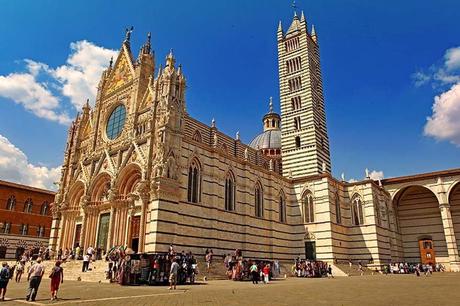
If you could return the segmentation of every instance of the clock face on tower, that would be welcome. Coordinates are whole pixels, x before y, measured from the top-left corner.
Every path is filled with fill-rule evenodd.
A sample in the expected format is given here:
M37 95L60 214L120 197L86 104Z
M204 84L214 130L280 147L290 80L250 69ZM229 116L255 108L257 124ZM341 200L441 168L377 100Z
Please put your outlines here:
M125 105L121 104L116 107L115 108L110 115L106 126L106 132L108 139L113 140L117 138L121 133L123 129L125 123L126 117L126 110Z

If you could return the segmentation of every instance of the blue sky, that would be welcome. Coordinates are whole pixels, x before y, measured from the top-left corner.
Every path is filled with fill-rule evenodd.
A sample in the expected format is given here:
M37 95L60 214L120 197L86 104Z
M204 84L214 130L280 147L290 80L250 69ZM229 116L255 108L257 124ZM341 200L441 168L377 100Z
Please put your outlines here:
M22 162L27 169L40 172L58 167L62 161L67 131L66 123L48 119L46 115L39 116L32 110L34 101L19 102L21 91L13 94L1 86L13 74L30 73L25 58L48 66L34 77L59 103L53 110L73 118L76 112L71 94L63 94L63 86L46 71L66 65L72 51L69 45L84 40L103 49L118 50L124 37L124 28L133 24L132 46L135 56L148 31L152 31L152 42L158 64L163 62L169 49L173 48L178 62L182 64L188 83L186 107L192 116L206 123L215 118L219 129L232 136L239 130L244 141L248 142L262 130L261 119L268 107L268 97L273 96L277 108L279 103L276 39L278 20L287 30L293 14L290 1L185 1L129 1L129 7L126 1L11 1L2 3L0 37L0 134L3 138L3 146L9 145L11 154L23 154L19 161L10 159L8 164ZM460 98L456 101L454 86L459 83L456 51L460 44L460 1L322 1L297 1L297 5L304 11L309 25L314 24L319 37L321 59L333 172L337 177L344 171L347 178L363 179L365 168L382 172L388 177L460 167L460 127L451 119L446 123L441 115L460 114ZM0 177L34 184L33 179L26 180L27 172L15 176L14 171L24 171L0 165ZM427 117L433 116L434 97L442 94L446 103L437 105L438 119L426 133ZM449 81L439 78L440 71L449 74ZM38 185L49 186L51 176ZM449 49L456 56L446 57ZM455 62L449 67L448 58Z

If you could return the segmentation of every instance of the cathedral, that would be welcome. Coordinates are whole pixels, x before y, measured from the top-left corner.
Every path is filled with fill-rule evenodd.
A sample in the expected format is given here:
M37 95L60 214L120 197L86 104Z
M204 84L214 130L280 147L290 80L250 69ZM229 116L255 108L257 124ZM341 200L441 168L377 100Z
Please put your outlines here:
M263 131L247 145L241 141L238 133L233 137L222 133L214 120L208 125L189 116L186 106L186 76L171 51L162 66L155 63L149 34L137 57L133 56L130 39L131 31L127 31L118 56L101 75L94 108L87 103L69 128L59 188L52 207L53 221L49 245L54 249L92 246L106 250L114 246L127 246L138 252L165 252L172 243L177 249L203 254L205 249L213 249L214 254L226 254L241 248L245 257L271 259L287 262L297 257L336 263L358 261L377 267L393 262L441 263L454 272L460 270L460 169L455 169L386 179L377 181L371 179L367 173L363 181L350 182L332 176L320 61L319 38L313 26L309 27L303 13L299 16L295 14L288 28L284 29L280 21L276 35L278 54L280 97L280 114L276 112L270 98L268 111L261 120Z

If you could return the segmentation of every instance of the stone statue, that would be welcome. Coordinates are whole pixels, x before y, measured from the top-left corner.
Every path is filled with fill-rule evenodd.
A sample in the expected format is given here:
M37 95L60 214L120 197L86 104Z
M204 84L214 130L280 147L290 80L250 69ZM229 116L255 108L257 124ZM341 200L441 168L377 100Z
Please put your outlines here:
M216 147L218 146L218 138L217 134L214 134L213 138L214 140L214 145L213 143L214 147Z
M341 175L341 180L344 181L345 181L345 175L343 172Z
M236 133L236 140L240 140L240 133L238 130Z
M369 169L367 168L366 167L365 172L366 179L369 179L370 178Z
M269 170L272 171L274 170L274 166L273 159L270 159L269 164Z
M125 36L125 42L130 42L130 40L131 34L134 28L132 25L131 28L126 28L125 33L126 31Z
M248 155L248 148L245 148L244 153L244 159L247 160L248 160L249 156Z

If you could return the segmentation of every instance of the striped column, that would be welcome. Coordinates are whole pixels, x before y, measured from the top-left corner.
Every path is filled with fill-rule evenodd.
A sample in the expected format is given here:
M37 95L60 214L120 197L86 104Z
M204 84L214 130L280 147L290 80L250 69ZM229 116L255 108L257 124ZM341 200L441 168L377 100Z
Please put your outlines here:
M445 237L448 251L450 266L450 270L456 272L460 272L460 261L456 239L449 203L440 203L440 208Z

